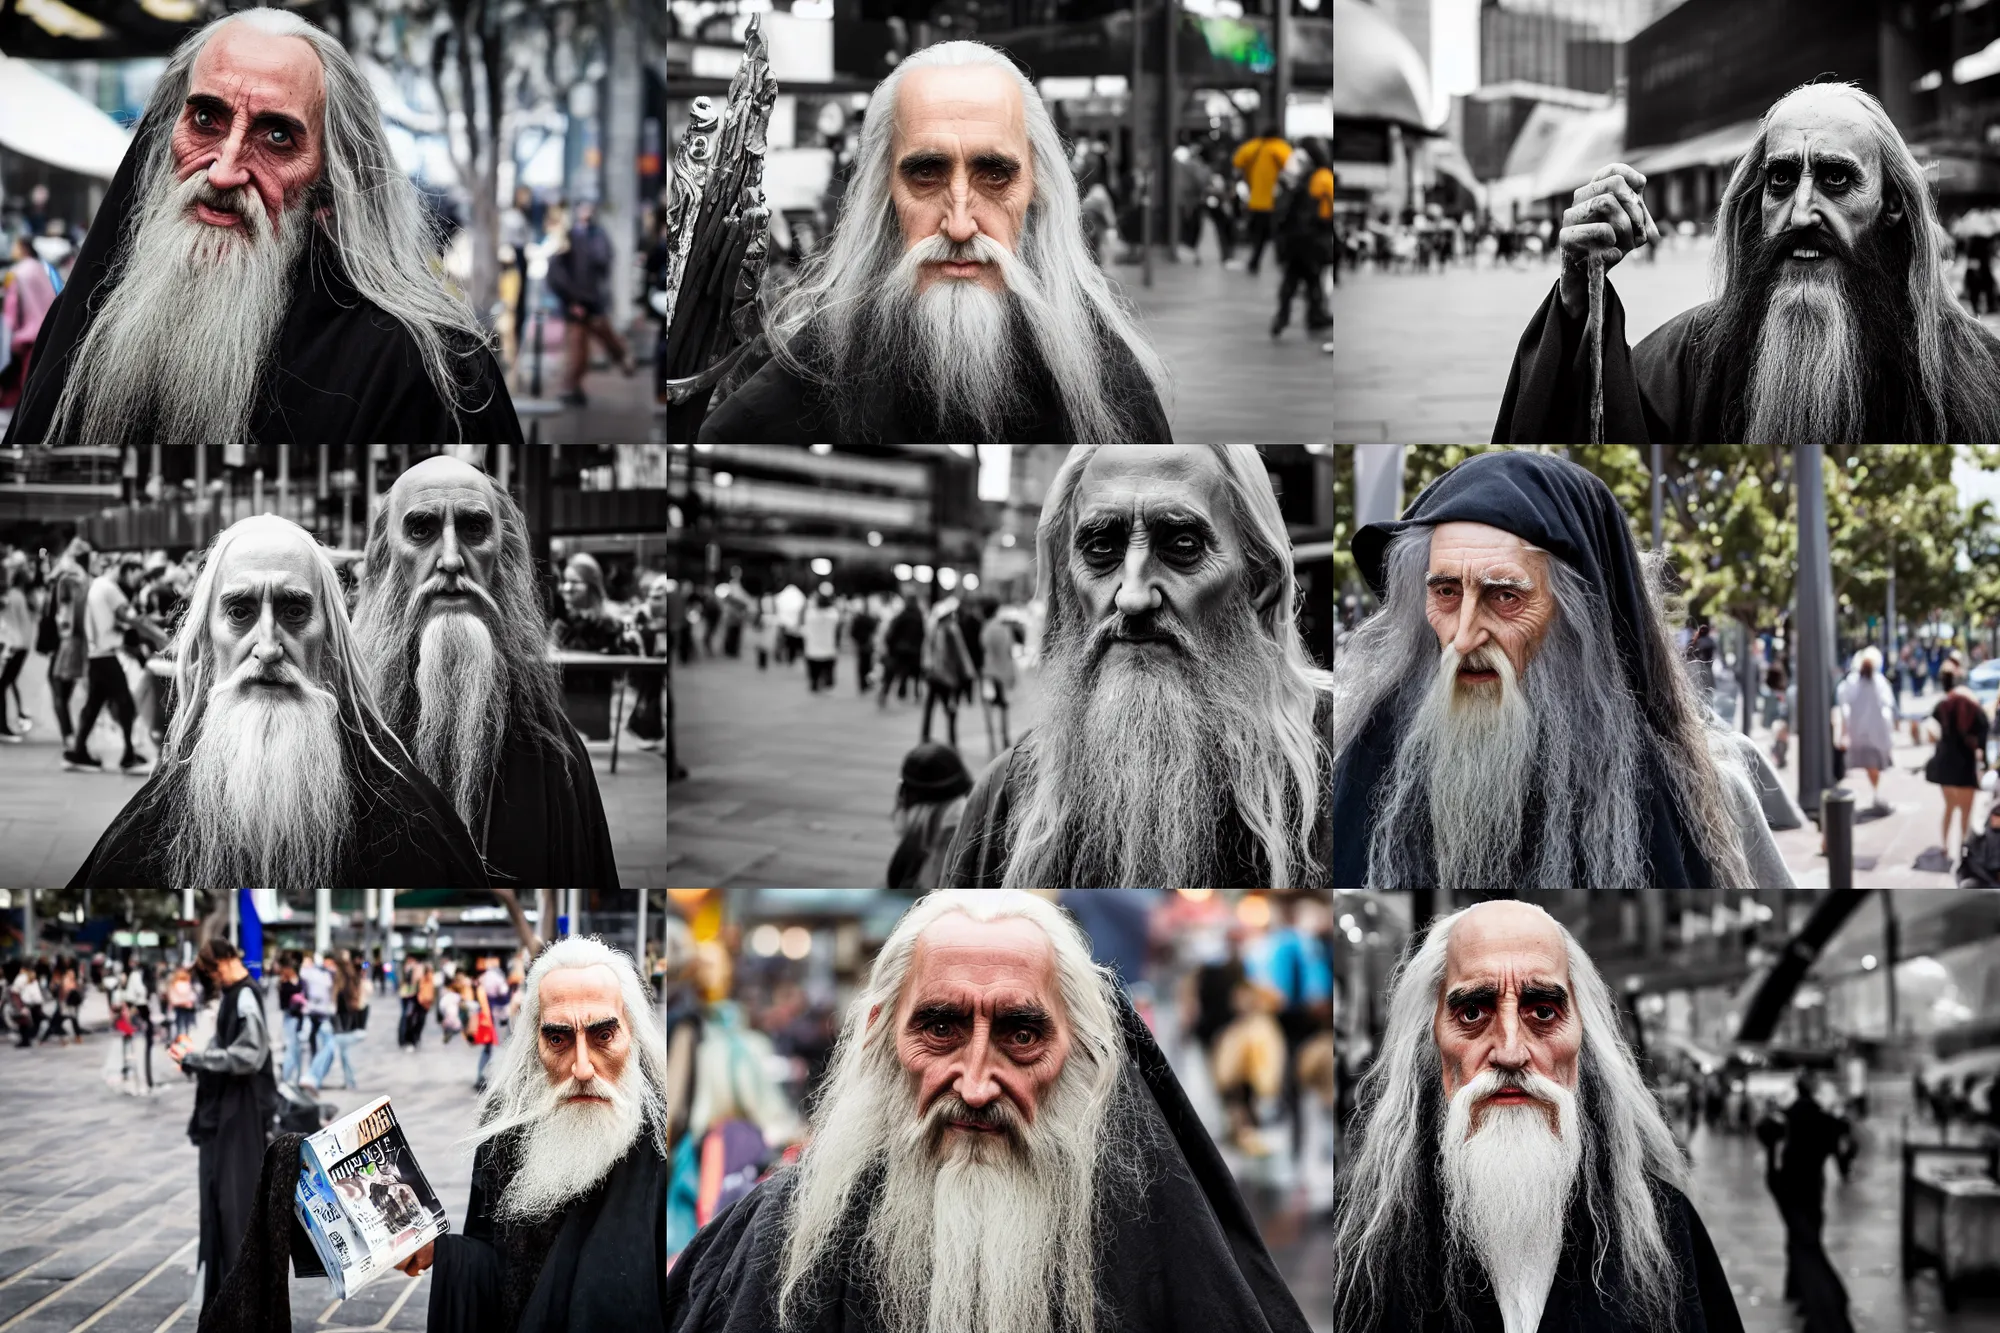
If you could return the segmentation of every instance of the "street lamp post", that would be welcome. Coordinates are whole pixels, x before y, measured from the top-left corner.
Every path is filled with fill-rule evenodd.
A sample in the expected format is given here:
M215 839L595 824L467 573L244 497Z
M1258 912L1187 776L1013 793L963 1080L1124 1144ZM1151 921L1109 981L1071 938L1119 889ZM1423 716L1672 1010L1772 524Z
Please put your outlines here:
M1796 445L1792 454L1798 529L1798 574L1795 588L1798 654L1798 707L1794 721L1799 743L1798 797L1802 811L1817 819L1822 791L1833 785L1830 716L1830 673L1834 657L1832 616L1833 604L1823 474L1823 445Z

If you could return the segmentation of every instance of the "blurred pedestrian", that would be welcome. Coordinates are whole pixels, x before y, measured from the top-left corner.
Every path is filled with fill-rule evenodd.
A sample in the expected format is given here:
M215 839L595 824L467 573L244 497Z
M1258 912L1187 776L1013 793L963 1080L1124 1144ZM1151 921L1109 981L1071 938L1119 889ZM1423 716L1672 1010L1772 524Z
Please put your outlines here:
M1233 165L1249 185L1249 198L1247 202L1249 253L1246 270L1253 275L1258 273L1265 244L1272 239L1274 206L1279 175L1292 153L1291 145L1284 140L1276 122L1266 122L1257 136L1240 145L1233 156Z
M982 650L980 670L986 703L998 713L1000 750L1010 748L1012 743L1009 731L1010 694L1017 683L1013 651L1015 639L1013 626L1001 614L997 603L989 602L983 608L983 620L979 633ZM998 753L993 747L992 718L988 714L987 725L989 752Z
M28 599L32 576L24 560L11 565L0 565L0 742L20 743L31 724L20 704L17 681L35 640L34 622ZM8 719L8 700L11 694L20 717L18 725Z
M880 622L874 612L872 600L866 596L857 600L846 627L846 632L853 648L856 665L857 692L865 697L870 688L876 637L880 627Z
M470 1039L482 1048L475 1074L474 1091L485 1091L487 1071L494 1049L498 1045L500 1025L505 1022L512 989L507 977L501 969L499 957L485 959L477 984L480 1018Z
M20 961L8 989L18 1036L17 1047L25 1049L34 1045L36 1035L46 1021L47 995L36 969L30 962Z
M938 886L973 780L958 754L950 747L926 740L912 749L903 760L892 821L899 840L888 866L888 888L929 890Z
M1871 645L1855 655L1850 673L1837 688L1836 698L1846 742L1848 770L1865 770L1871 783L1872 800L1870 810L1878 815L1891 812L1880 799L1879 783L1881 771L1891 767L1895 709L1894 697L1881 671L1881 653Z
M956 719L959 697L978 676L956 614L959 606L958 598L948 597L933 607L927 615L922 657L922 673L925 690L921 739L930 740L933 706L943 706L949 744L957 749Z
M178 966L173 972L166 996L173 1022L172 1038L191 1036L194 1027L198 997L190 969Z
M234 1262L248 1225L272 1118L279 1104L261 987L251 977L236 947L223 938L211 938L202 945L196 960L205 977L220 993L215 1032L206 1051L192 1051L187 1037L168 1048L181 1070L195 1073L198 1088L187 1134L199 1151L197 1170L200 1266L204 1306L212 1304L225 1275Z
M88 685L86 701L79 716L73 748L65 753L66 767L74 771L102 770L103 764L89 753L89 739L100 711L108 704L121 732L125 746L118 767L129 774L148 766L133 744L132 731L138 714L119 655L126 630L141 626L164 647L165 635L138 615L130 600L138 589L143 571L143 559L134 553L117 556L111 569L90 584L85 603Z
M1285 903L1279 899L1274 910L1281 914L1252 959L1251 976L1278 995L1277 1023L1284 1039L1286 1053L1281 1098L1290 1126L1293 1160L1303 1162L1304 1122L1297 1057L1308 1042L1331 1026L1331 965L1318 936L1324 906L1316 899L1302 898Z
M1786 1235L1785 1299L1803 1311L1805 1333L1851 1333L1847 1293L1823 1246L1825 1167L1833 1159L1844 1176L1857 1150L1848 1121L1826 1111L1817 1100L1817 1079L1809 1069L1798 1075L1795 1099L1781 1115L1775 1110L1758 1125L1758 1136L1767 1151L1766 1184L1779 1209Z
M294 951L282 952L279 960L277 1002L285 1048L279 1078L280 1083L296 1085L300 1074L307 1066L303 1048L307 1021L305 1015L306 996L299 975L300 956Z
M624 627L606 608L606 589L602 568L593 556L580 552L568 557L559 588L563 606L550 628L554 647L567 651L606 654L617 653L624 645Z
M1269 332L1276 338L1286 329L1295 297L1302 292L1305 298L1307 332L1313 335L1331 326L1332 318L1326 307L1324 272L1331 258L1334 175L1317 139L1307 138L1286 164L1281 177L1287 185L1273 213L1275 253L1283 272L1278 295L1278 306Z
M11 266L7 272L4 296L0 296L0 376L0 409L17 406L27 381L32 351L43 321L63 285L61 273L35 251L33 240L25 235L14 239L11 255Z
M1940 845L1919 857L1918 868L1949 872L1959 857L1951 832L1954 814L1958 817L1960 838L1970 835L1971 807L1980 782L1989 730L1988 720L1975 695L1963 684L1957 667L1947 662L1938 668L1937 679L1944 695L1932 710L1930 731L1936 746L1923 771L1926 780L1942 788L1943 808Z
M323 1038L329 1031L337 1009L337 980L329 960L321 955L308 954L298 970L304 1000L304 1018L305 1048L309 1057L316 1060Z
M801 623L802 650L806 665L809 692L816 693L823 687L829 691L833 691L839 644L840 614L829 594L822 590L815 593L802 614Z
M898 700L905 698L912 684L921 685L920 673L925 639L924 617L914 598L905 596L884 630L884 665L877 707L884 707L893 684Z
M42 621L37 631L37 646L49 645L48 681L65 755L71 750L74 729L69 704L76 682L84 677L89 657L85 605L90 583L89 565L95 552L90 542L80 534L73 538L55 566L44 604Z
M1957 888L2000 888L2000 798L1990 805L1979 832L1965 840L1956 870Z
M594 201L582 200L577 206L565 249L548 259L546 285L563 305L565 321L565 403L580 407L588 404L582 385L588 367L590 344L594 339L623 374L630 378L637 371L625 341L609 323L610 277L614 259L610 239L596 221Z
M341 950L334 963L335 1005L329 1037L315 1055L311 1068L300 1086L316 1092L330 1073L335 1057L339 1059L346 1089L359 1087L352 1063L352 1050L364 1037L370 1003L370 990L365 970L349 950Z

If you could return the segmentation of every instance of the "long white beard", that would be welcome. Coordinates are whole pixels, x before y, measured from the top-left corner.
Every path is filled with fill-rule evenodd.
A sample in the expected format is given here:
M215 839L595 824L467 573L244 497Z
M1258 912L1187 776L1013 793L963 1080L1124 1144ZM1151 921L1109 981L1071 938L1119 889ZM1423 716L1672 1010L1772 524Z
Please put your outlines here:
M628 1061L617 1083L596 1077L584 1085L571 1077L549 1087L545 1104L523 1130L514 1158L514 1171L496 1207L496 1215L508 1221L529 1222L549 1217L594 1188L629 1150L643 1127L645 1115L635 1081L641 1077L636 1057ZM563 1099L583 1093L606 1097L608 1102L570 1102ZM522 1034L522 1039L533 1040L533 1034Z
M1009 420L1025 410L1028 398L1024 387L1028 362L1011 320L1012 297L1020 293L1037 296L1036 279L1029 268L998 242L980 234L957 246L938 233L907 249L888 280L887 318L901 326L918 384L931 391L944 414L976 424L988 437L1000 436ZM972 280L939 278L919 292L920 264L967 258L991 265L1000 273L1008 290L997 293Z
M1088 1179L1079 1180L1072 1154L1054 1150L1046 1124L1051 1115L1074 1116L1075 1110L1045 1101L1034 1125L1021 1122L1004 1102L990 1105L988 1112L1006 1115L1016 1127L1017 1141L943 1133L936 1126L964 1108L949 1094L890 1146L881 1195L866 1232L882 1314L891 1333L1051 1333L1062 1326L1057 1291L1091 1260L1093 1203Z
M106 444L138 442L203 445L247 440L257 389L291 300L293 267L311 224L303 201L287 208L275 227L254 187L216 191L201 172L176 182L170 169L154 179L140 207L139 222L114 283L80 343L48 436ZM243 225L227 229L200 222L189 210L197 199L224 199L239 212Z
M411 749L418 766L447 794L464 823L476 832L506 729L507 693L491 630L477 614L446 610L429 618L421 633L414 683L418 704L417 723Z
M297 693L278 694L229 682L214 687L185 767L183 818L170 850L171 876L179 887L240 883L279 889L325 887L335 882L351 829L351 778L344 756L335 696L313 685Z
M1489 644L1463 659L1470 666L1496 671L1497 683L1463 688L1456 679L1462 659L1453 647L1443 649L1430 688L1412 717L1398 765L1398 778L1419 776L1427 784L1433 849L1440 889L1489 889L1511 885L1526 810L1535 776L1540 730L1507 655Z
M1440 1138L1440 1176L1450 1236L1483 1264L1508 1333L1536 1333L1559 1260L1583 1151L1575 1098L1568 1089L1526 1070L1510 1079L1546 1105L1487 1107L1475 1134L1470 1123L1473 1104L1509 1082L1490 1068L1461 1088L1451 1101ZM1555 1107L1559 1127L1552 1131L1546 1107Z
M1858 441L1866 429L1865 375L1860 327L1836 275L1787 271L1774 283L1759 334L1756 355L1747 389L1745 440L1752 443L1842 443Z

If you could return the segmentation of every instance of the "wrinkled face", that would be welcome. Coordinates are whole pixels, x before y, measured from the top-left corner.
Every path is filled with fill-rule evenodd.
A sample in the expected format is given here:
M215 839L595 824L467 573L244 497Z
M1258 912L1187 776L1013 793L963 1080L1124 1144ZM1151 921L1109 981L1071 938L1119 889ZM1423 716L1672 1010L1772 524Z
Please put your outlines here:
M890 194L907 248L940 234L959 244L980 233L1011 251L1016 250L1033 194L1032 157L1020 87L1011 74L997 68L920 68L907 74L898 89L895 127L892 140ZM992 265L968 262L924 263L919 272L919 291L940 280L974 281L997 293L1005 289L1004 280Z
M1457 921L1448 944L1445 974L1432 1030L1441 1059L1446 1100L1484 1071L1532 1072L1574 1091L1583 1033L1572 1002L1565 944L1554 923L1541 911L1517 902L1497 901L1477 907ZM1473 1133L1486 1107L1530 1104L1533 1100L1521 1091L1506 1088L1472 1108Z
M1060 1072L1070 1046L1068 1021L1060 1000L1053 947L1039 926L1018 917L985 924L954 913L930 925L919 938L894 1020L896 1057L918 1084L917 1114L921 1117L941 1096L953 1095L974 1112L1004 1100L1021 1122L1032 1123L1041 1098ZM975 1121L953 1120L947 1137L986 1136L1000 1131Z
M273 529L241 533L227 548L218 567L215 599L209 611L208 628L218 682L245 672L248 688L295 693L294 674L311 684L322 685L330 617L341 612L320 602L315 555L297 535Z
M1198 633L1221 616L1228 598L1249 596L1244 543L1229 502L1222 468L1210 449L1195 445L1132 445L1101 448L1086 466L1078 488L1068 557L1070 577L1087 623L1101 626L1116 616L1125 618L1106 655L1167 656L1180 652L1167 620Z
M219 29L199 52L192 68L189 94L173 130L170 146L179 181L204 171L215 189L230 190L248 185L258 192L274 228L280 227L283 210L319 178L323 166L324 76L318 55L303 38L265 34L244 23L231 23ZM198 221L219 227L246 227L239 214L199 201L191 210Z
M1786 261L1786 272L1802 272L1832 259L1825 247L1812 245L1814 229L1831 234L1851 255L1862 236L1880 220L1894 221L1902 215L1899 207L1886 207L1882 161L1861 107L1848 95L1808 88L1787 98L1773 111L1767 129L1760 198L1764 235L1771 238L1796 231L1798 243Z
M603 963L582 967L560 968L547 973L538 984L542 1009L536 1046L552 1087L573 1079L582 1088L597 1078L614 1085L621 1082L632 1047L617 975ZM603 1104L609 1099L577 1090L564 1101Z
M1433 528L1427 577L1426 614L1442 648L1453 648L1463 657L1489 645L1505 653L1517 676L1524 673L1557 611L1549 584L1549 557L1510 532L1479 523L1449 522ZM1462 665L1458 678L1462 691L1498 688L1497 672Z
M435 457L411 469L400 478L390 493L387 527L391 557L398 563L405 587L427 598L431 612L450 611L480 612L490 608L490 602L464 587L468 583L490 590L501 549L501 529L489 481L476 469L448 457Z

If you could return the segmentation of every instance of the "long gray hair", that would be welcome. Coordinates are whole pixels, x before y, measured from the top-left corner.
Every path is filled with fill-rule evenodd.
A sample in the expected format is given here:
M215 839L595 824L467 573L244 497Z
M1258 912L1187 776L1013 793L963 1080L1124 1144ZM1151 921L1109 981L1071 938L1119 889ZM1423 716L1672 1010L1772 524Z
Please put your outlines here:
M809 260L790 289L774 303L768 318L776 358L802 377L825 380L826 370L808 363L797 343L800 334L810 332L816 346L834 351L848 346L906 247L890 193L898 91L911 69L983 67L1005 70L1019 86L1033 159L1033 194L1019 242L1018 257L1035 277L1045 299L1024 313L1032 337L1059 389L1068 422L1082 441L1129 440L1130 423L1106 394L1109 369L1106 338L1120 344L1164 405L1169 397L1168 371L1139 326L1136 315L1116 293L1085 247L1079 198L1060 135L1037 89L1001 51L978 42L960 40L934 44L907 57L878 85L868 105L840 218L827 245Z
M1439 1140L1445 1112L1442 1063L1433 1033L1451 932L1468 909L1432 921L1422 945L1400 963L1389 981L1389 1014L1379 1056L1359 1088L1359 1144L1344 1172L1335 1213L1334 1327L1340 1333L1373 1330L1386 1302L1398 1297L1413 1311L1443 1302L1456 1312L1456 1281L1446 1281L1444 1292L1423 1288L1422 1258L1443 1252L1447 1270L1466 1259L1444 1244L1446 1228L1437 1213ZM1556 922L1565 945L1571 991L1582 1032L1577 1095L1584 1153L1577 1184L1596 1239L1589 1272L1601 1289L1607 1269L1619 1273L1637 1309L1636 1328L1671 1329L1680 1284L1655 1183L1688 1191L1688 1161L1646 1083L1624 1036L1609 989L1574 937Z
M1717 208L1713 257L1713 291L1725 297L1747 278L1752 254L1763 233L1761 198L1771 119L1795 98L1840 99L1849 103L1862 115L1882 165L1885 205L1901 204L1904 213L1898 221L1878 220L1892 240L1888 251L1908 260L1903 280L1912 326L1894 333L1914 364L1916 382L1903 390L1923 408L1925 424L1938 432L1935 438L1987 439L2000 436L2000 388L1993 373L2000 342L1959 300L1945 267L1952 256L1950 235L1942 225L1924 172L1879 100L1849 81L1801 84L1774 103L1763 117L1757 137L1736 164Z
M1234 795L1238 812L1260 849L1274 886L1291 886L1309 877L1305 857L1322 814L1323 767L1328 757L1315 723L1322 697L1333 689L1333 677L1313 662L1298 628L1299 590L1287 528L1257 446L1246 444L1209 444L1220 467L1242 543L1249 584L1276 580L1281 592L1255 616L1263 636L1275 647L1280 668L1269 673L1259 709L1272 735L1274 762ZM1037 595L1047 608L1045 643L1090 633L1068 570L1082 476L1100 446L1080 445L1071 449L1050 485L1036 531ZM1037 790L1015 816L1010 863L1035 862L1037 849L1058 836L1063 822L1054 794Z
M1071 917L1044 899L1014 891L937 891L918 901L900 920L874 962L867 983L849 1009L827 1079L812 1113L812 1134L796 1167L797 1181L787 1202L784 1246L778 1266L777 1326L785 1329L803 1321L820 1300L813 1281L841 1251L864 1237L867 1220L856 1209L915 1113L909 1079L896 1056L896 1014L920 937L931 924L953 912L984 922L1023 917L1039 927L1053 946L1057 984L1070 1033L1070 1049L1037 1129L1067 1168L1068 1199L1082 1206L1092 1201L1099 1178L1130 1181L1139 1155L1122 1140L1115 1112L1127 1052L1117 1013L1116 981L1092 959L1087 939ZM1056 1253L1063 1329L1087 1333L1095 1327L1094 1244L1061 1247ZM1088 1211L1057 1220L1058 1232L1093 1240L1103 1219Z
M347 50L327 32L287 9L257 7L210 22L183 41L170 58L149 100L142 122L150 136L137 187L174 171L170 134L191 87L193 65L208 41L226 24L243 23L269 35L297 37L310 44L320 59L324 81L323 172L311 195L313 220L337 255L341 272L357 293L396 321L414 341L428 379L455 414L476 411L484 402L468 401L475 381L466 364L486 349L488 335L468 305L446 287L437 259L439 237L412 182L397 164L384 131L382 110L362 71Z
M1650 553L1642 556L1648 610L1641 643L1659 686L1652 700L1642 701L1627 682L1610 633L1611 613L1603 595L1562 559L1549 554L1550 583L1558 613L1521 684L1535 708L1541 738L1533 777L1542 804L1544 832L1522 887L1643 888L1645 865L1636 795L1651 750L1672 789L1666 793L1687 821L1717 886L1755 888L1724 790L1734 750L1711 748L1708 715L1673 645L1673 617L1678 613L1665 560ZM1441 647L1425 613L1432 527L1420 524L1396 534L1386 554L1386 593L1382 610L1359 626L1335 667L1333 750L1341 756L1383 707L1396 710L1400 732L1406 729L1435 673ZM1371 887L1410 887L1423 879L1423 841L1411 835L1413 826L1429 828L1417 774L1398 774L1380 795L1369 859Z

